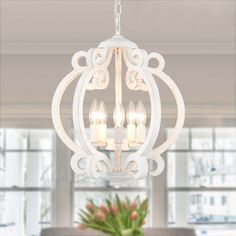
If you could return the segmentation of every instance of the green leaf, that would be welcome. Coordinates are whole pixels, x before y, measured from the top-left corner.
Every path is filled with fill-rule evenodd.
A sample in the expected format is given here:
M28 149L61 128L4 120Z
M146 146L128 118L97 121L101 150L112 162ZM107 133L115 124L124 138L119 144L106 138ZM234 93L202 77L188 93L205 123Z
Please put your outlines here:
M87 228L91 228L108 234L114 236L143 236L143 232L141 228L143 221L147 215L148 211L147 210L147 206L148 200L141 201L139 195L134 200L137 205L137 209L135 210L139 213L139 218L135 221L131 221L131 216L132 212L131 207L131 203L130 199L126 196L125 198L125 202L123 203L119 196L116 194L114 198L110 198L105 200L105 202L110 211L106 214L106 218L104 222L101 222L96 219L96 213L99 209L99 207L94 205L95 209L94 213L85 210L81 210L78 214L80 216L81 220L86 226ZM114 203L119 211L118 215L113 216L111 212L111 207ZM89 201L94 204L92 200Z

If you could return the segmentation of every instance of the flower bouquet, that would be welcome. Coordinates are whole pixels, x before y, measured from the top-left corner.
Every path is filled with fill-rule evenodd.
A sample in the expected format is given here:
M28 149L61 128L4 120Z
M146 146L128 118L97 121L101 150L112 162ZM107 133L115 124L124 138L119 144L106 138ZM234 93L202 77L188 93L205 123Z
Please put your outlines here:
M106 199L104 203L98 206L91 200L87 203L86 210L80 210L79 214L81 219L81 223L79 227L82 229L90 228L107 234L113 236L142 236L144 235L142 227L145 223L145 219L147 215L147 200L141 201L138 196L135 201L131 201L127 198L123 201L117 196L113 199Z

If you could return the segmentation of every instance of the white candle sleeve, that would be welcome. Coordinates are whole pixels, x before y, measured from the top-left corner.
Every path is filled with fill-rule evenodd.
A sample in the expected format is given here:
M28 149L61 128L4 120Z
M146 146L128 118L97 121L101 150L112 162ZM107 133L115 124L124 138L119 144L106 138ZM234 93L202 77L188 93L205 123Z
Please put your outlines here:
M97 132L98 134L97 129L97 125L93 124L91 124L90 127L90 139L91 143L95 143L98 141Z
M128 124L127 127L127 137L128 143L134 143L136 140L136 125L134 124Z
M145 125L141 125L141 124L137 126L137 131L136 142L140 144L140 143L144 143L146 135L146 129Z
M108 138L107 140L107 144L106 148L107 150L111 150L114 151L115 150L115 146L114 139Z
M123 127L115 126L115 130L113 131L115 131L114 138L115 144L121 144L123 143L124 133L124 129Z
M107 140L107 124L99 124L98 127L98 139L99 143L104 144L106 144Z

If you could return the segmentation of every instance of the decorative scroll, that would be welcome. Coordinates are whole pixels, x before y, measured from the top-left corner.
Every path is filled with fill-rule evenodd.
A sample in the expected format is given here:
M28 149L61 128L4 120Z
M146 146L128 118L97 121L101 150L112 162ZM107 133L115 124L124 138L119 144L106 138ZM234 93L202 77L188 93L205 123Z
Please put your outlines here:
M74 69L82 68L87 69L91 69L95 67L98 67L99 69L93 76L90 83L89 84L87 89L90 90L102 90L107 88L109 84L110 79L109 72L107 68L109 66L112 56L112 49L104 48L98 48L94 49L91 49L87 52L83 51L79 51L73 55L72 60L72 65ZM84 61L84 64L82 64L82 61Z
M147 88L142 76L138 73L138 71L143 65L144 60L144 56L145 56L140 49L128 49L124 50L124 60L126 65L128 69L126 73L126 83L127 87L131 90L134 90L147 91Z
M144 82L142 77L138 72L134 70L128 69L127 73L126 74L126 83L127 87L131 90L138 90L145 91L146 93L147 89L147 88Z
M154 52L151 53L147 55L147 59L146 63L148 67L148 68L152 71L150 72L155 74L155 71L153 70L158 70L163 72L163 74L164 74L163 70L165 66L165 61L162 55L158 53ZM155 61L157 62L157 66L155 67L150 67L149 65L151 61Z
M99 70L95 72L87 88L89 90L102 90L107 88L109 84L110 79L109 72L107 68L109 65L111 61L112 55L112 49L106 48L98 48L94 50L93 50L91 54L91 61L92 67L99 67Z
M93 51L95 50L93 49L91 49L87 52L83 51L79 51L74 54L71 61L72 65L73 68L76 69L85 69L89 66L91 66L91 56L90 56ZM84 64L80 63L83 61L81 60L84 60Z
M142 51L139 49L125 49L124 52L124 59L125 63L128 68L132 66L134 66L141 67L143 64L143 58Z
M110 78L109 77L109 73L107 69L100 69L99 71L95 72L89 84L88 85L87 90L102 90L107 88L108 87Z
M142 156L137 158L136 157L130 158L129 159L125 164L125 170L130 173L131 173L134 178L137 179L144 178L148 173L148 162L146 158L147 157Z
M112 49L108 48L98 48L94 49L91 55L91 60L92 66L100 66L104 68L107 68L109 66L112 56Z
M148 159L154 161L156 163L156 167L155 170L149 171L149 172L152 176L156 176L161 174L163 171L165 167L165 162L164 160L157 151L157 149L156 151L155 149L151 151L147 158Z
M88 154L85 156L79 153L76 153L72 156L71 161L71 167L74 172L81 175L86 175L92 177L98 178L102 174L110 171L111 169L111 165L101 156L99 156L95 158L94 157L93 155L88 155ZM84 167L82 167L80 162L83 162L81 161L85 161L85 163Z
M71 161L71 167L74 172L78 174L86 174L86 166L84 168L80 165L80 161L81 163L83 159L86 163L86 165L91 161L87 156L88 155L84 156L79 154L80 153L76 153L72 156Z
M103 154L104 155L100 155L94 156L91 171L92 169L92 175L97 178L101 176L105 173L112 172L113 168L111 162L107 157L107 156Z

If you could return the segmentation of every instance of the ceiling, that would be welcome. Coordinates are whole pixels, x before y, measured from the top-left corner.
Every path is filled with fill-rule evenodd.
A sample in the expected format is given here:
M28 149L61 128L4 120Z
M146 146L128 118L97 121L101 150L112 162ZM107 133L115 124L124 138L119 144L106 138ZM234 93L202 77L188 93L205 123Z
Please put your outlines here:
M136 41L142 47L152 48L162 52L203 52L231 52L235 50L235 0L122 0L122 33L129 38ZM38 52L36 53L63 52L72 53L80 48L93 47L97 45L100 41L112 36L114 30L113 21L113 0L1 0L1 29L2 51L7 53L22 52Z
M235 42L236 36L236 1L232 0L123 0L122 7L122 34L136 43L142 48L160 52L165 56L166 62L165 71L176 81L182 92L186 103L189 108L200 107L217 107L218 111L225 112L225 107L235 107L235 82L236 78L235 65L236 46ZM1 0L1 103L4 112L9 113L18 106L28 109L35 107L45 107L47 114L51 113L49 108L52 96L57 84L71 69L70 60L73 53L81 49L85 50L97 46L99 42L111 36L114 30L113 21L113 0ZM164 86L160 84L162 90L163 104L169 106L174 106L174 101ZM70 96L66 96L64 103L69 104ZM125 99L129 101L129 95ZM91 99L87 98L89 104Z

